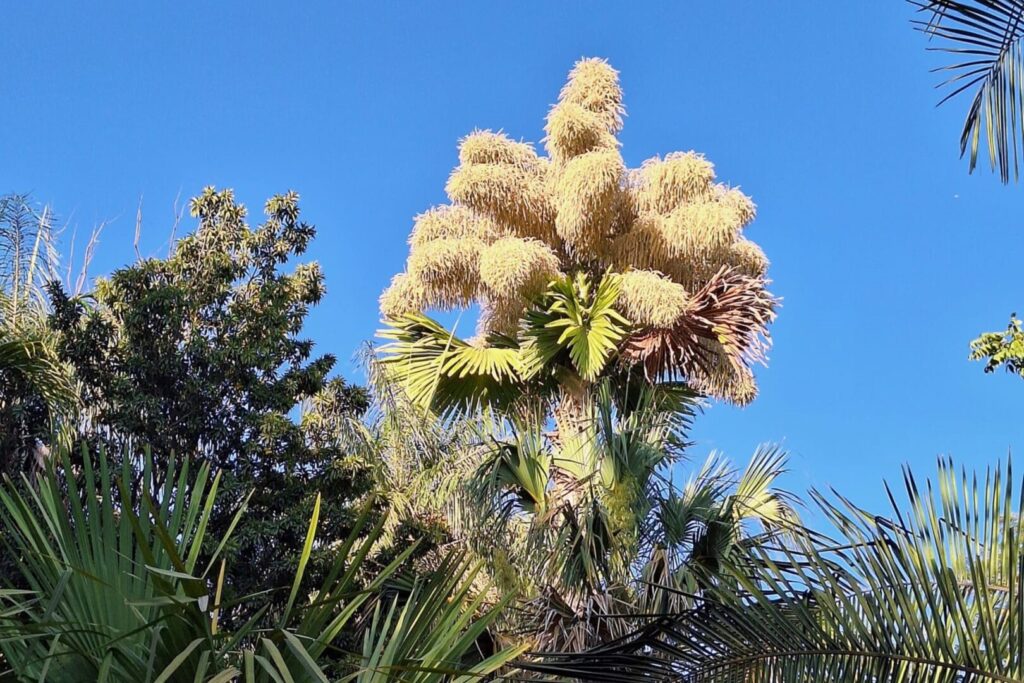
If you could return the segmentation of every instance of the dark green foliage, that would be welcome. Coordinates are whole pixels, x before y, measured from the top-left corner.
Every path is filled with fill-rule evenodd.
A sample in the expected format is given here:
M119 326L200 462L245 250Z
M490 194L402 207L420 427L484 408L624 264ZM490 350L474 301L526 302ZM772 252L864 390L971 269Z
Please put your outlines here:
M208 188L191 202L191 213L200 222L194 234L181 240L168 258L143 260L100 280L91 296L71 299L58 284L51 284L51 326L59 333L59 353L77 372L87 413L87 439L121 453L147 447L160 459L172 454L196 456L223 472L219 502L212 519L211 538L223 536L230 518L228 509L251 492L249 509L228 547L228 597L287 584L318 491L323 494L323 547L345 537L351 527L351 503L365 492L369 482L349 463L340 463L339 436L348 418L366 409L366 393L327 376L335 362L331 355L313 356L313 343L299 336L309 308L319 302L325 291L322 273L316 263L301 264L288 271L285 264L305 251L316 230L299 218L298 196L292 192L269 199L264 224L253 228L246 223L246 209L235 201L231 191ZM298 405L307 399L311 407L300 422L293 418ZM307 575L315 581L322 567L315 561Z
M991 373L1001 366L1005 367L1006 371L1024 377L1024 333L1021 322L1014 312L1011 316L1007 329L1002 332L992 332L984 333L971 342L970 360L986 360L984 372Z

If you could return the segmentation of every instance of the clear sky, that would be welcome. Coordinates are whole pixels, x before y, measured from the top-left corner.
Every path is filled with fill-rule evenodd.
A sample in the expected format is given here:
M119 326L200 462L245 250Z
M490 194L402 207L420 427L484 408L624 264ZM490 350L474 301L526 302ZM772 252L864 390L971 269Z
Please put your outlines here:
M927 70L942 62L911 27L912 8L895 0L853 2L707 2L276 3L8 3L0 52L0 191L31 191L82 233L108 220L92 269L99 274L131 259L136 207L143 200L143 253L163 253L177 196L187 198L208 184L232 187L257 216L266 196L291 188L301 192L304 216L320 229L310 253L326 271L329 293L307 328L320 349L338 354L342 371L356 377L351 355L377 328L376 297L403 262L412 216L444 199L443 185L456 159L456 140L475 128L502 128L513 137L539 141L544 117L574 61L583 56L607 57L621 73L629 113L621 140L631 167L654 154L693 149L706 153L724 181L741 186L759 204L759 217L747 232L771 257L775 292L784 298L769 367L760 372L761 397L746 410L714 406L697 422L695 459L717 448L742 461L760 441L782 441L792 454L791 489L834 485L861 503L881 507L883 478L898 479L902 462L931 474L936 456L946 453L979 468L1023 444L1024 381L1006 375L989 376L967 360L967 343L979 330L1003 328L1010 311L1023 310L1020 186L1004 187L987 169L970 176L956 149L966 100L935 108L937 76Z

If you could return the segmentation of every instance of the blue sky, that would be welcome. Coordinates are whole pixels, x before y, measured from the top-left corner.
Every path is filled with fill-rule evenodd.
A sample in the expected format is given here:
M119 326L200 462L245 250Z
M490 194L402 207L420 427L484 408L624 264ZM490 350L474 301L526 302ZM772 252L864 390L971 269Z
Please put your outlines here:
M99 274L131 259L136 206L143 198L143 253L160 253L170 228L176 195L184 200L208 184L233 188L255 215L272 192L299 190L305 217L320 228L310 255L324 266L329 292L307 328L320 349L338 354L344 373L355 376L350 357L377 327L376 296L403 263L412 215L444 200L443 185L456 159L456 140L475 128L501 128L514 137L538 141L546 112L574 61L583 56L606 56L621 73L629 113L621 140L629 166L657 153L694 149L708 154L723 181L743 187L759 204L759 217L747 232L770 255L775 292L784 298L769 368L760 372L761 398L746 410L714 406L697 422L695 459L717 448L742 461L760 441L782 442L792 455L791 489L833 485L869 507L883 506L882 478L898 479L902 462L930 474L937 455L949 453L968 466L981 468L1024 444L1024 381L1006 375L989 376L967 360L967 342L981 330L1002 328L1010 311L1022 310L1019 186L1004 187L986 169L969 176L956 148L966 100L935 108L937 77L927 70L941 62L909 24L913 11L901 2L806 2L776 3L510 3L209 3L13 3L5 8L5 36L0 45L0 191L31 191L82 233L108 220L92 269Z

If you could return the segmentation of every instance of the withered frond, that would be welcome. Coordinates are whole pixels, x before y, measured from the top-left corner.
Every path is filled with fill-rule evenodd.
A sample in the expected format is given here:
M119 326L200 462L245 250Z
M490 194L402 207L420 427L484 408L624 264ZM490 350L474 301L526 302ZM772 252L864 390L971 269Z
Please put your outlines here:
M431 208L415 217L413 230L409 238L409 243L413 250L431 241L438 240L471 238L482 240L486 245L500 237L500 230L493 220L474 211L466 206L452 205L444 205Z
M686 289L660 273L646 270L630 270L620 276L620 290L617 306L635 326L665 328L672 327L687 310L689 299Z
M751 277L723 266L702 289L692 294L687 309L675 325L669 328L653 328L636 333L628 339L621 356L628 362L642 364L645 373L651 381L661 377L680 377L694 382L715 395L734 401L745 396L753 396L751 387L737 386L733 388L721 386L720 378L724 375L738 380L749 376L752 363L763 362L770 339L767 326L774 320L777 301L766 291L764 279ZM730 370L718 367L723 364L729 366Z

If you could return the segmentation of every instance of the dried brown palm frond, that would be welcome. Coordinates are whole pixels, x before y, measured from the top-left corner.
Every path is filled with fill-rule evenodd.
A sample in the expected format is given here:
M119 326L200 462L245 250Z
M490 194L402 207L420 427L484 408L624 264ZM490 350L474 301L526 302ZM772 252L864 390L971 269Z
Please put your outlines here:
M589 58L578 61L570 72L568 80L559 95L559 101L576 104L600 116L608 132L615 133L621 130L623 116L625 112L622 89L619 84L618 73L604 60L596 58Z
M437 240L472 238L482 240L485 244L489 244L501 236L500 228L490 219L464 206L454 205L443 205L434 207L415 217L413 230L409 238L410 247L414 250L427 243Z
M459 160L462 165L491 164L504 164L537 171L543 163L530 143L511 140L506 134L483 130L477 130L462 139L459 145Z
M572 159L559 174L555 189L555 197L557 212L555 227L558 234L570 248L577 252L590 252L602 237L610 232L615 221L621 189L621 181L625 171L623 160L617 150L600 150L586 153Z
M545 178L542 172L528 170L508 164L474 164L456 168L451 175L446 186L446 192L453 201L491 218L521 236L538 238L550 243L553 237L555 211L545 185Z
M488 246L481 252L479 270L481 281L487 291L489 299L510 299L518 301L523 308L559 274L559 258L548 246L537 240L505 237Z
M704 158L701 154L692 151L670 153L663 159L655 157L644 162L634 175L632 181L636 188L635 195L639 212L653 212L666 214L687 202L708 197L712 192L715 176L713 164Z
M687 310L689 302L689 295L684 287L658 272L643 270L632 270L620 275L620 291L617 305L631 322L635 326L665 328L672 327Z
M523 619L535 637L534 649L539 652L582 652L599 645L612 642L627 635L636 625L635 620L623 618L632 606L629 600L612 592L596 592L580 597L566 597L553 587L548 586L542 589L540 596L529 602L523 608Z
M749 366L756 362L763 362L770 338L766 327L774 319L777 302L766 290L764 279L750 277L727 267L722 267L703 288L693 293L686 311L676 324L669 328L654 328L640 331L629 338L622 352L625 362L641 364L647 377L652 380L662 377L682 376L686 378L699 378L723 397L731 400L749 395L751 390L742 387L733 397L718 389L715 379L723 377L720 365L730 366L734 372L732 377L740 379L749 372Z

